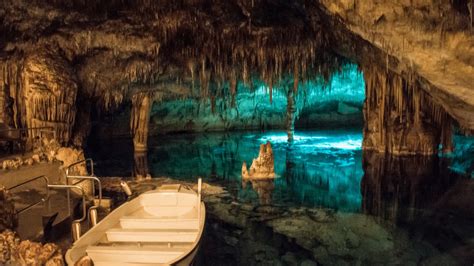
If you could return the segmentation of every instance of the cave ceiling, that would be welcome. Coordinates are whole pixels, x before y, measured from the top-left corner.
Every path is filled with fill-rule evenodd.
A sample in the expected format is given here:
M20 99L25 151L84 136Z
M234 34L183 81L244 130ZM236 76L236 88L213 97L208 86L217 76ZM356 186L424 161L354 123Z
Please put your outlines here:
M221 0L217 1L191 0L135 0L51 0L45 1L5 0L0 3L0 60L3 70L3 83L18 86L21 81L13 82L15 74L23 69L35 69L31 62L36 62L36 70L53 65L49 75L56 73L64 80L65 73L71 73L70 81L61 81L52 87L73 83L78 86L77 98L96 99L97 104L107 109L117 106L137 92L152 91L182 97L193 95L201 97L222 96L235 93L237 83L251 84L257 78L270 86L298 86L298 82L322 76L327 78L349 59L363 65L377 64L405 77L416 75L421 87L465 128L474 129L474 49L470 17L462 7L437 1L395 1L387 4L381 1L353 1ZM46 83L50 78L46 75L43 79Z

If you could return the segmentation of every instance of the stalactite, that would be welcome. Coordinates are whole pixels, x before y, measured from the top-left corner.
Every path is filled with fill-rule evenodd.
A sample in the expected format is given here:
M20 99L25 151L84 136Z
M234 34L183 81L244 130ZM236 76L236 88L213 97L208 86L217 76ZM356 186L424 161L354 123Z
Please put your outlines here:
M296 61L295 62L294 66L293 81L294 79L293 84L293 89L295 93L296 93L298 89L299 75L299 67Z
M270 104L272 104L273 98L273 81L271 78L268 85L269 89L269 98Z
M386 72L385 68L375 66L363 67L366 84L366 99L364 111L364 117L366 124L364 131L364 148L372 150L397 154L436 154L439 143L443 144L443 150L448 153L452 148L451 140L452 136L452 119L439 104L435 103L431 97L419 87L413 73L408 73L407 80L392 72ZM373 126L376 120L376 127Z

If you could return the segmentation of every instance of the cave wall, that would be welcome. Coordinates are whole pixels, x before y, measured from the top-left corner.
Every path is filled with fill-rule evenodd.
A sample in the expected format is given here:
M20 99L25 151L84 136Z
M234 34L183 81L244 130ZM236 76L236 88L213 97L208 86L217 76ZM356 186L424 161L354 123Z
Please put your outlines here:
M216 1L212 3L204 0L162 1L89 1L64 0L44 1L7 0L0 3L1 36L0 49L0 88L14 100L10 114L4 110L13 127L53 126L62 143L80 143L89 133L91 114L115 114L126 106L136 107L133 98L149 92L154 102L198 98L205 108L197 108L214 114L217 107L228 105L231 118L240 85L253 87L255 77L266 86L271 102L274 90L283 89L289 95L300 94L302 86L311 92L311 81L320 79L329 80L331 75L352 60L362 66L367 81L377 80L368 90L375 98L369 99L385 106L366 104L367 110L366 147L370 149L397 154L416 153L435 153L440 142L449 150L448 134L450 129L444 110L466 131L473 129L474 105L472 91L472 36L466 33L466 12L459 12L460 7L426 0L412 5L405 1L384 2L326 1ZM294 120L304 125L321 118L316 110L287 112L286 128L292 129ZM380 81L391 80L397 75L419 88L401 93ZM132 111L128 132L135 137L150 129L133 122L143 120ZM151 113L152 128L163 127L160 116L164 111L157 107L155 114ZM406 120L400 115L398 126L389 115L393 108L410 114ZM420 120L416 110L408 105L418 94L422 106ZM223 127L232 127L226 122L235 119L212 119L207 124L222 122ZM400 110L397 95L407 98L399 103L408 104ZM417 131L393 131L401 127L407 129L414 125ZM247 124L262 124L260 117ZM381 73L383 68L389 73L385 79ZM435 126L443 129L429 132Z
M366 82L366 92L367 98L364 105L364 116L365 122L363 147L367 150L373 150L383 153L388 153L398 155L421 154L428 155L437 153L440 143L444 152L451 152L453 148L452 140L453 132L452 118L437 104L433 102L432 97L420 88L416 80L407 80L398 75L379 67L371 66L364 68L364 75Z
M341 32L345 30L351 33L334 37L346 48L338 47L340 52L350 57L358 57L357 62L372 61L388 68L407 79L414 76L420 83L420 87L432 97L434 102L438 104L453 118L458 122L459 126L465 133L474 130L474 72L474 40L472 20L472 4L467 1L443 1L429 0L407 1L403 0L385 1L369 0L365 1L327 0L319 1L330 16L338 17L333 27L342 26ZM347 42L347 37L353 34L352 41ZM356 47L365 42L365 47ZM354 38L360 40L354 43ZM382 55L376 50L383 51ZM379 58L374 60L374 55Z
M286 129L287 99L287 94L282 88L274 88L270 100L269 89L264 83L256 83L253 88L242 85L238 85L234 98L221 97L216 99L213 104L210 99L203 99L188 97L177 97L156 96L153 106L150 111L149 134L154 135L173 132L192 132L242 130L259 130ZM362 112L365 93L363 76L355 64L348 64L339 71L331 75L328 83L314 81L310 86L301 86L296 95L296 116L295 127L301 129L310 128L351 127L364 125ZM129 112L134 107L127 106L120 111L94 121L97 138L104 138L111 136L128 136L129 132L128 123L130 117L136 117Z

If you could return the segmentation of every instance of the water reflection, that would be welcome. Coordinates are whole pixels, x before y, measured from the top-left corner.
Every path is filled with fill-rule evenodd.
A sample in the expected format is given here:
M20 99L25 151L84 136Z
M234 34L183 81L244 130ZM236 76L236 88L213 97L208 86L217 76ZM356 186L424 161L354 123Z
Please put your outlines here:
M134 152L134 164L133 169L134 167L133 176L138 180L142 179L148 175L149 175L148 159L148 155L146 151L142 152Z
M187 135L162 136L150 145L149 154L150 170L153 176L168 176L181 179L193 179L199 176L219 180L236 189L235 193L240 201L261 204L273 203L277 204L331 207L345 211L359 211L361 203L360 181L363 174L361 156L362 152L360 148L362 137L361 132L344 130L320 131L296 132L294 144L288 145L285 132L247 133L222 133ZM259 190L260 194L249 187L242 188L241 171L241 166L244 161L249 162L258 155L259 146L271 140L275 161L275 172L278 177L272 182L251 183L253 187Z
M164 176L186 180L194 180L199 177L221 183L242 202L261 204L281 204L293 206L327 207L346 212L363 212L391 220L404 219L414 219L418 210L425 208L432 200L441 195L456 181L447 160L455 160L467 165L469 161L455 158L408 157L392 158L369 153L363 154L361 149L362 135L359 130L331 130L329 131L314 131L296 132L294 141L291 145L286 142L286 132L247 132L188 134L160 136L150 139L148 154L137 154L129 160L133 152L132 145L124 145L122 140L118 143L98 143L93 147L97 149L90 156L98 161L97 173L101 176L123 176L128 173L133 176L150 174L155 177ZM242 187L241 166L244 161L249 162L258 155L259 145L271 141L275 158L275 172L278 177L273 180L273 185L252 184ZM129 165L134 161L135 165Z
M270 205L272 202L272 193L275 188L274 181L273 179L247 180L249 179L245 180L242 180L242 188L244 191L248 188L248 184L250 184L253 191L257 193L259 201L259 204L264 205Z
M405 222L411 222L415 220L425 213L425 210L433 206L456 182L460 177L448 170L448 159L435 156L415 156L397 157L385 156L382 154L370 152L364 152L363 157L363 166L365 173L361 183L363 198L362 209L364 213L370 214L396 223Z

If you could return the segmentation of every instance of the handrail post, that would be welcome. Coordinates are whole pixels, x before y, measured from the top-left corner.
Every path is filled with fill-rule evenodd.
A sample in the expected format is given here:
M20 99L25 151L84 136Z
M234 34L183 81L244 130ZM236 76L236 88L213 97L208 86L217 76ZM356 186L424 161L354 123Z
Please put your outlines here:
M72 221L72 227L71 229L74 242L79 238L81 233L80 224L82 222L85 220L87 215L86 210L85 193L83 188L77 185L48 185L49 188L58 189L67 189L68 191L73 188L79 189L81 191L82 197L82 217L78 219Z
M93 227L98 222L97 215L97 209L101 206L102 198L102 188L101 184L100 179L94 176L69 176L69 175L65 177L67 180L71 179L75 179L92 180L93 185L95 180L98 183L99 193L98 203L97 206L94 205L89 208L89 221ZM72 185L76 185L81 182L78 182ZM95 190L94 192L94 199L95 197Z

